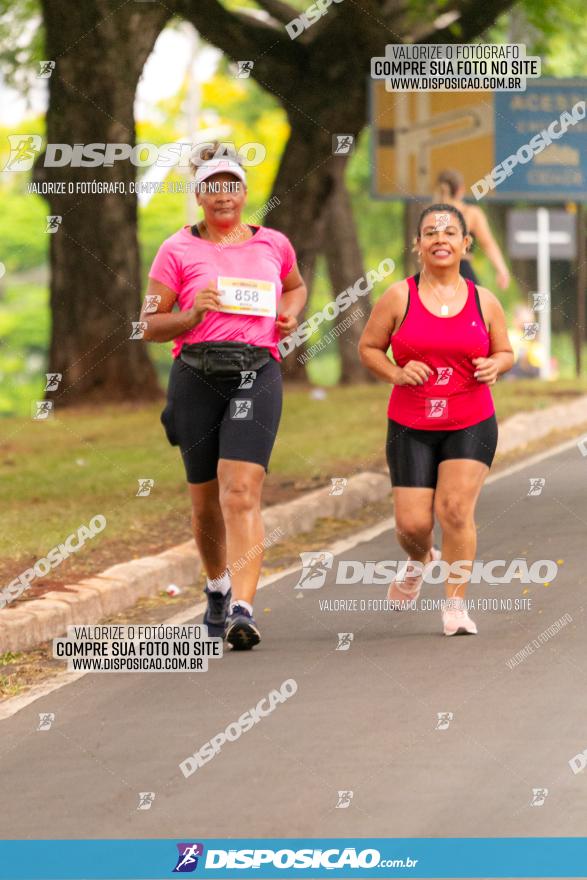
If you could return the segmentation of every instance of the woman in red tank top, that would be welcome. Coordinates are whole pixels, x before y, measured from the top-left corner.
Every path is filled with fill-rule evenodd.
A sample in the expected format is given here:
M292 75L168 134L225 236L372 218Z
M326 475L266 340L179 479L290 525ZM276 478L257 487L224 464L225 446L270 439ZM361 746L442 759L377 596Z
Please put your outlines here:
M475 506L494 456L497 442L497 426L490 386L514 364L502 305L488 289L477 287L459 274L459 262L471 242L462 213L450 204L434 204L423 211L418 224L416 246L423 270L417 275L392 285L375 305L359 344L361 360L374 374L393 385L388 408L387 456L393 489L397 539L409 558L405 571L392 581L387 595L397 609L416 608L426 564L441 561L455 567L445 583L446 602L442 610L445 635L478 632L464 601L476 548ZM442 530L442 554L432 545L435 515ZM390 347L395 364L386 355Z

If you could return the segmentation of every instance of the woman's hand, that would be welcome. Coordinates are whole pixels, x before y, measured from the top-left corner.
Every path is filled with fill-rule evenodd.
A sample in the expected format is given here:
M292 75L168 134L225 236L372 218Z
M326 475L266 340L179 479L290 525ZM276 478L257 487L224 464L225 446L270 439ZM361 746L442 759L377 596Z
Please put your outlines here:
M402 385L408 385L412 386L424 384L432 373L432 369L423 362L415 361L410 361L401 369L397 381L393 384Z
M480 382L490 385L495 384L498 374L498 364L493 358L483 358L479 357L471 360L476 369L475 370L474 377Z
M184 312L187 328L191 329L203 320L208 310L219 310L221 303L219 296L219 292L213 288L206 288L196 293L193 305L189 309Z
M276 324L280 337L282 338L291 334L297 329L298 325L297 318L284 312L284 314L277 315Z

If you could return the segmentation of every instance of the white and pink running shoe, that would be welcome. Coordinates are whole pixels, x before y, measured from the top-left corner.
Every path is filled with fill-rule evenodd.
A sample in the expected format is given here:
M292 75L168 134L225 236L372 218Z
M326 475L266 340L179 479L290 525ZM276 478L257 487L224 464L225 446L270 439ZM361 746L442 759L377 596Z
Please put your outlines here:
M407 559L405 574L398 574L390 584L387 595L388 600L393 601L396 605L396 610L409 610L409 603L415 602L419 597L423 581L423 573L424 564L413 563L413 573L410 573L412 559ZM441 557L441 551L436 547L432 547L430 562L439 561Z
M453 636L457 634L477 634L477 627L474 621L470 617L468 613L465 601L459 597L447 599L442 611L442 617L444 632L445 636Z

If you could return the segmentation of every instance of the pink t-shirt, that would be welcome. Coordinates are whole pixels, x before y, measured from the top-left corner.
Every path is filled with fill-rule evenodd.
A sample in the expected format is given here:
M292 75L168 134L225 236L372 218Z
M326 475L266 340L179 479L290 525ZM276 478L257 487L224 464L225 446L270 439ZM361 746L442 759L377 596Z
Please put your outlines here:
M164 284L177 294L177 302L181 311L191 308L198 292L208 287L216 288L218 276L225 276L274 282L276 291L276 308L282 294L282 282L296 264L295 252L288 238L277 230L259 226L253 237L241 243L222 245L193 235L189 226L185 226L161 244L148 276ZM268 348L276 360L281 360L277 345L280 338L273 317L232 314L209 310L199 325L175 338L172 353L174 358L178 356L183 344L207 341L237 341Z

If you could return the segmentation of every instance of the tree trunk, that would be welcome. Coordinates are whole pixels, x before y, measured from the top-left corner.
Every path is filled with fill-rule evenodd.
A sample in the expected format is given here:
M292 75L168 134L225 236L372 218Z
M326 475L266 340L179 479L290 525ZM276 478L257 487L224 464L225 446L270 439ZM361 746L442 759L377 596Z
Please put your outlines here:
M280 203L267 216L267 224L278 229L291 239L296 251L299 268L308 289L308 301L310 297L315 264L323 240L328 204L344 165L344 158L332 156L332 135L320 127L302 123L293 127L282 157L274 184L271 198L278 198ZM306 369L300 358L304 347L298 347L284 359L283 368L284 378L290 382L307 382ZM298 319L301 323L307 311L307 307Z
M424 200L410 199L404 203L404 273L406 278L419 272L421 267L417 254L414 248L415 240L417 233L417 226L420 215L424 209L430 203L430 199Z
M364 267L348 190L342 177L331 197L326 223L323 247L333 291L333 298L364 275ZM362 366L358 354L358 344L363 330L368 320L371 308L369 297L365 296L357 300L336 322L344 320L351 323L338 339L339 350L341 361L341 383L349 384L376 380L371 373Z
M44 154L37 160L34 177L36 181L64 182L66 189L73 187L73 194L47 195L51 215L61 216L61 223L50 239L52 329L48 369L63 375L57 391L47 393L61 406L129 400L150 400L162 395L144 342L130 338L133 321L138 321L141 297L141 282L137 227L137 199L128 187L135 179L135 167L128 160L114 161L112 167L43 167ZM47 113L47 144L136 144L133 108L136 87L142 67L169 15L167 8L142 5L127 7L91 0L77 7L64 0L45 0L46 57L57 62L49 82L49 105ZM124 185L125 193L105 194L77 192L79 183L116 182Z

